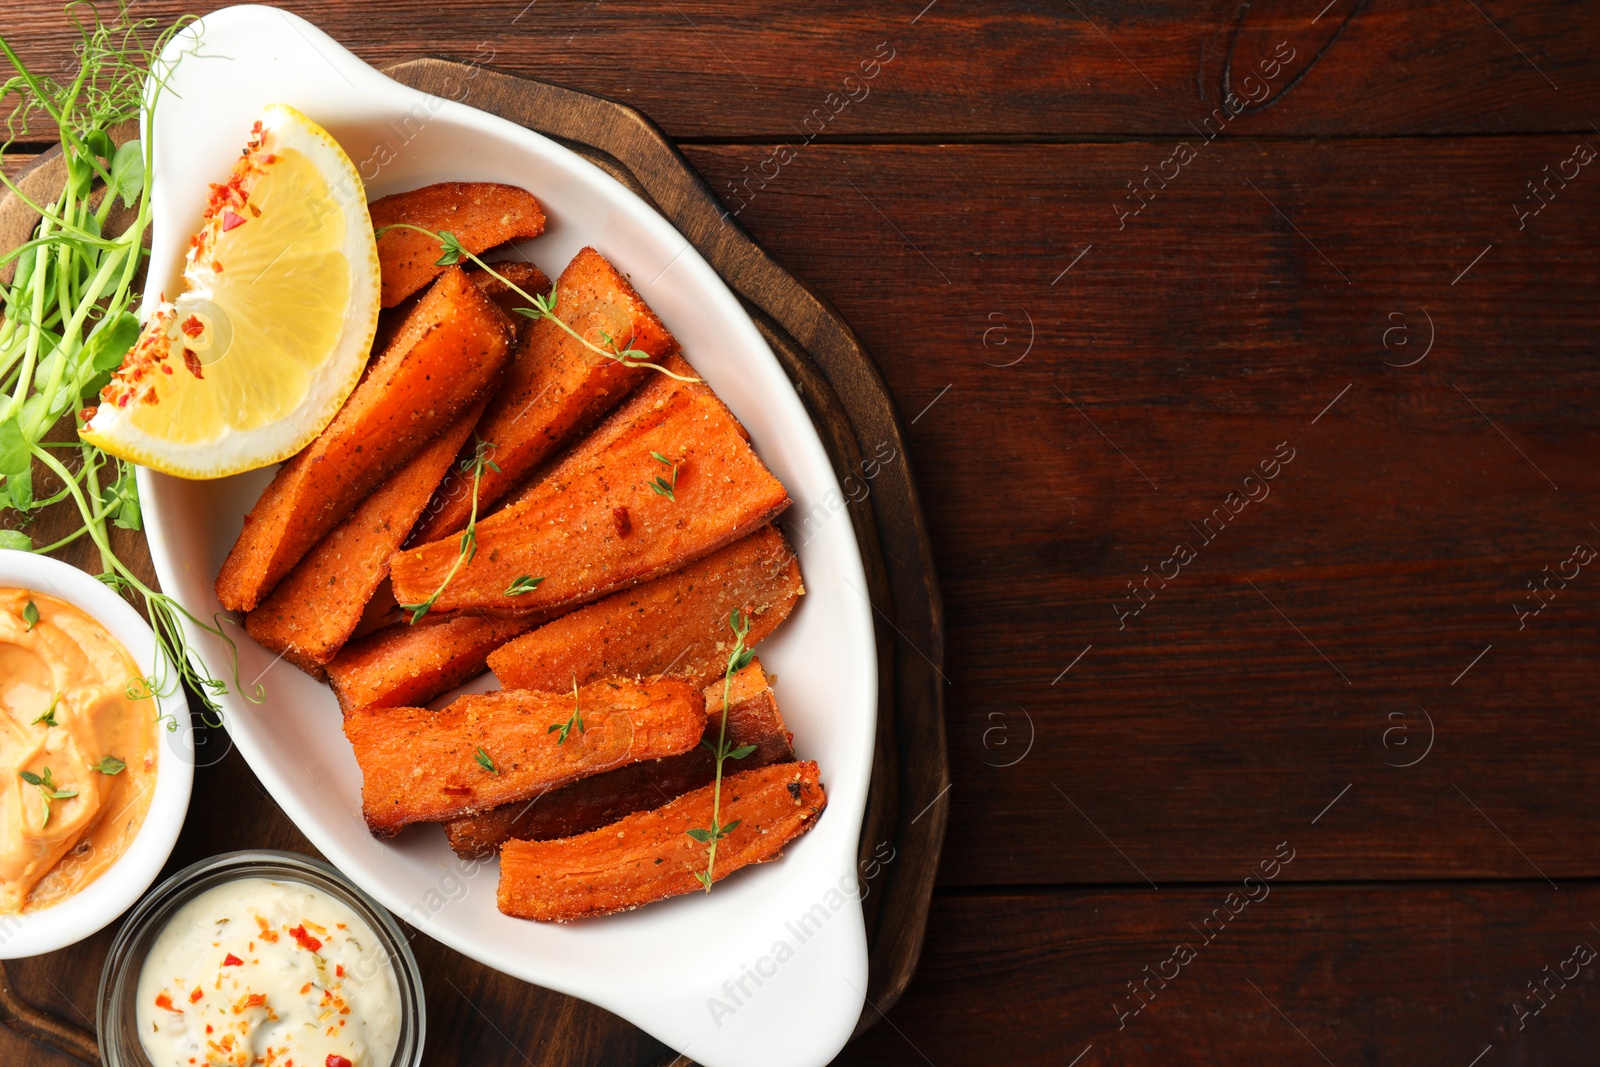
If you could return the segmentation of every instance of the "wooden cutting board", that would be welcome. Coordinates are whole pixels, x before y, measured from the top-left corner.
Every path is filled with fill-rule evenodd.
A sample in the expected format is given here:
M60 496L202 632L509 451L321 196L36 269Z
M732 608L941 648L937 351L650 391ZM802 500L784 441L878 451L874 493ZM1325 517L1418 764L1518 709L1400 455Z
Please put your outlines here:
M617 178L672 221L737 294L772 347L806 404L845 493L834 509L848 511L861 547L875 619L880 672L877 745L860 850L870 954L868 1002L855 1032L871 1027L901 995L918 961L945 827L948 773L943 722L943 619L929 542L898 414L877 368L854 333L831 306L772 260L739 226L656 125L629 107L590 94L467 64L426 57L394 65L385 72L404 84L491 112L559 141ZM408 930L427 986L430 1065L502 1063L508 1043L529 1064L686 1065L690 1063L619 1018L588 1004L500 974ZM222 732L197 725L201 759L188 821L164 875L204 856L235 849L269 847L316 853L261 788ZM92 1027L98 977L114 928L60 952L0 967L0 1022L89 1063L99 1063ZM10 195L0 202L0 248L12 248L31 233L32 218ZM155 584L141 534L115 530L114 544L121 557ZM76 514L57 510L43 514L28 528L37 543L49 543L75 526ZM47 152L25 175L31 190L60 188L60 155ZM0 1062L48 1062L24 1040L0 1032ZM96 552L82 540L55 554L93 572L100 570Z

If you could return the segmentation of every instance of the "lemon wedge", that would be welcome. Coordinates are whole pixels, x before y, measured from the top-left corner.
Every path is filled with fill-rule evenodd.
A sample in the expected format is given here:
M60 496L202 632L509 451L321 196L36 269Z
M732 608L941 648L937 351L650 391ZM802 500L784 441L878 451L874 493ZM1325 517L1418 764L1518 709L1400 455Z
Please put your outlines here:
M183 273L184 292L158 306L143 325L140 338L87 417L81 438L119 457L180 477L207 480L269 465L299 452L331 421L360 378L374 338L379 310L379 269L375 239L360 178L349 157L327 132L288 105L269 105L226 184L214 185L199 232L192 238Z

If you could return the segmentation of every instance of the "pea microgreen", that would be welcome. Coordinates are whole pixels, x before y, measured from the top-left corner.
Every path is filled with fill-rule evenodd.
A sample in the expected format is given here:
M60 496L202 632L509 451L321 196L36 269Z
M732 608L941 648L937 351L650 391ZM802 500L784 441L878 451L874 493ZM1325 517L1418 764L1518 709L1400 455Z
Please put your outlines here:
M79 38L74 47L75 65L58 78L33 72L0 35L0 54L16 73L0 84L11 140L0 146L0 164L13 143L59 139L66 177L61 193L48 202L28 195L0 165L0 183L39 217L31 238L0 257L0 267L14 265L14 276L0 288L0 510L11 509L25 525L42 509L70 499L78 511L79 527L49 545L37 545L21 529L0 529L0 547L50 553L87 536L98 551L102 583L141 602L175 675L145 679L149 696L193 689L211 714L220 710L214 697L228 690L190 643L190 634L205 630L226 646L235 688L239 688L236 647L217 616L205 623L148 585L113 551L110 528L138 529L142 523L133 466L75 438L61 441L44 439L63 416L92 402L139 337L137 284L153 210L148 195L154 163L150 145L136 138L116 147L110 131L128 123L150 128L171 67L161 56L167 43L190 19L184 19L158 33L154 20L132 18L123 5L115 19L103 22L89 5L68 5ZM129 211L127 227L110 236L111 212L119 202ZM35 469L60 484L50 495L35 495ZM258 685L249 698L260 702L262 691Z

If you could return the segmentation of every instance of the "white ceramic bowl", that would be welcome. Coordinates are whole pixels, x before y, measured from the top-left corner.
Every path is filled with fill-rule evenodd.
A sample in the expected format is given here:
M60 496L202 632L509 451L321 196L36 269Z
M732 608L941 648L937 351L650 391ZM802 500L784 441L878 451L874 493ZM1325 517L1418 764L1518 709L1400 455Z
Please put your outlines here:
M52 907L19 915L0 915L0 959L24 958L51 952L90 937L124 913L149 888L170 855L185 819L193 781L193 739L187 703L182 690L169 687L167 694L156 694L157 706L147 709L152 716L174 716L180 729L160 731L154 794L138 834L120 858L80 891ZM159 648L149 624L121 596L89 574L55 559L15 550L0 550L0 586L47 593L76 607L100 623L126 649L145 677L176 679L171 660Z
M708 1067L738 1064L801 1067L827 1063L845 1043L863 1008L868 953L857 885L856 851L870 776L876 714L877 666L861 555L829 460L796 392L750 318L714 271L667 221L604 172L547 138L463 104L413 91L378 74L304 20L270 7L234 7L211 13L167 49L179 61L155 118L154 232L147 293L177 292L183 252L199 221L209 182L222 181L263 106L277 101L296 107L329 130L356 162L372 198L446 179L510 182L533 191L549 217L547 232L521 249L553 278L583 245L593 245L620 268L679 339L688 358L749 429L756 449L795 500L787 520L808 591L792 617L760 649L800 756L818 761L830 804L814 828L776 860L729 876L709 895L689 895L617 916L566 925L544 925L506 917L495 908L498 863L459 860L436 827L417 827L388 842L367 833L360 807L360 778L332 692L238 633L241 678L267 687L261 706L232 695L222 698L230 736L268 791L316 847L364 890L426 934L500 971L600 1004ZM213 579L271 470L205 483L139 472L152 553L165 590L201 619L217 611ZM190 634L219 672L228 661L221 642L199 632ZM472 102L475 82L465 74L449 94ZM198 33L204 46L184 56Z

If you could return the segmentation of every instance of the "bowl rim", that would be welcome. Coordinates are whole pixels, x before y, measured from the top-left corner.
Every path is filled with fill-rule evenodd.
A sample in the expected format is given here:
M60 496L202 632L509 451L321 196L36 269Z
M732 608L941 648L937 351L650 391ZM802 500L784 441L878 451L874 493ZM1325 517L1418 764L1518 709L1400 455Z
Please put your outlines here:
M37 911L0 915L0 959L24 958L59 950L97 933L133 905L157 877L170 856L186 818L194 774L193 733L188 705L171 658L159 645L151 626L119 593L83 570L51 557L14 549L0 549L0 586L48 594L73 605L101 625L127 651L146 678L173 679L172 687L153 695L158 717L174 724L158 734L155 784L149 808L133 840L111 866L64 901Z
M96 1029L102 1063L109 1067L147 1067L149 1061L140 1046L136 1055L116 1042L118 1002L127 982L138 982L148 945L140 952L142 938L157 934L178 908L213 888L239 879L264 877L300 883L337 897L368 922L384 946L399 989L401 1005L400 1033L390 1067L417 1067L422 1063L426 1034L426 1003L424 981L406 935L390 912L332 865L316 857L287 850L249 849L217 854L198 861L172 874L140 901L121 926L103 964L97 996Z

